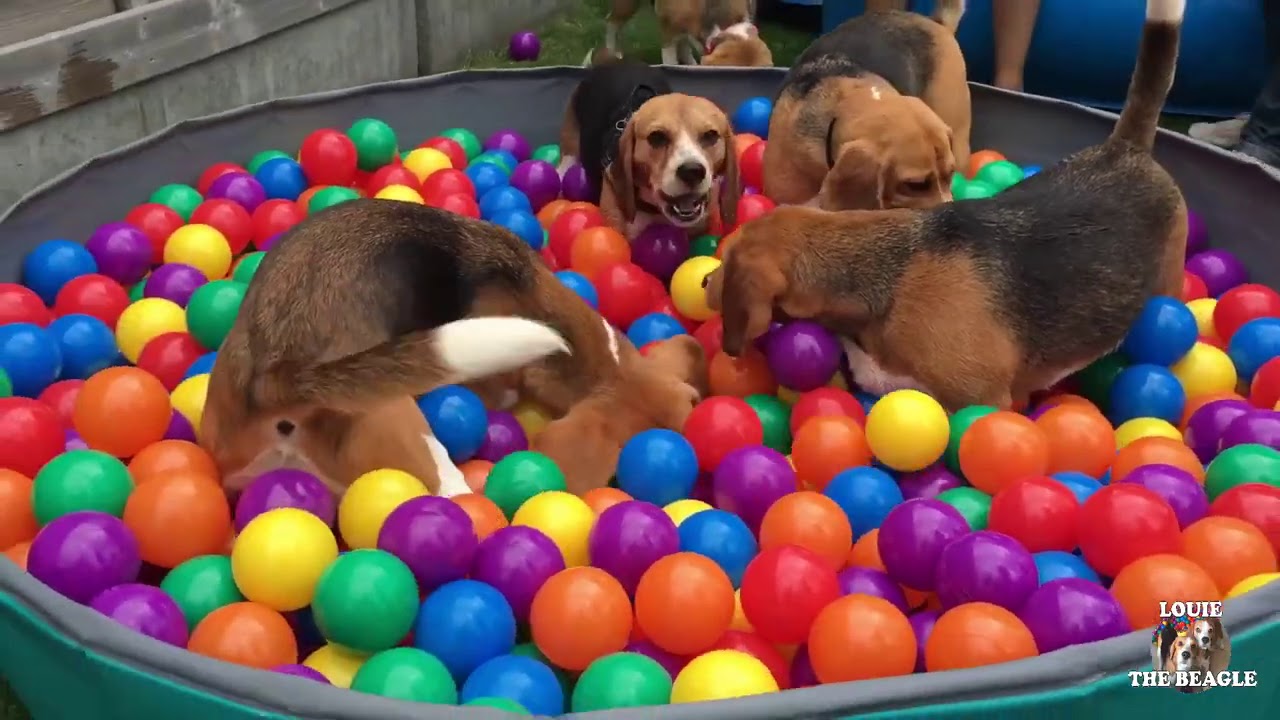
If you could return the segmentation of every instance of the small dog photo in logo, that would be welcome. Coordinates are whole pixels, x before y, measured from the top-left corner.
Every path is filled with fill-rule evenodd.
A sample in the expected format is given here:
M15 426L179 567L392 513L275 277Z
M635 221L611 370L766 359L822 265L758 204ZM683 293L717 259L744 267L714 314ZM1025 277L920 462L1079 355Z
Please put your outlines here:
M1185 693L1199 693L1217 685L1215 679L1230 667L1231 643L1220 617L1196 617L1181 615L1165 618L1154 630L1152 644L1153 671L1166 673L1170 683L1177 691Z

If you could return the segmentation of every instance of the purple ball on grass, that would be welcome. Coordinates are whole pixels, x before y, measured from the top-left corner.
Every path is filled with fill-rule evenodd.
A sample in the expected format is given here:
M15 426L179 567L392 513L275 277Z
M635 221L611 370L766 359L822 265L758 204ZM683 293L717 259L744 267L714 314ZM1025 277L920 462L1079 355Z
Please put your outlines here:
M519 62L528 62L537 60L540 54L541 45L540 40L534 32L525 30L514 33L509 40L508 52L510 59Z

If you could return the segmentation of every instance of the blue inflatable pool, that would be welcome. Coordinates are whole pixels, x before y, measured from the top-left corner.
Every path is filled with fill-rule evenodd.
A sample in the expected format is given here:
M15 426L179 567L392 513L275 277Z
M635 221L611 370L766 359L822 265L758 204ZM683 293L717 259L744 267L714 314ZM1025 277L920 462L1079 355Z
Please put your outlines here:
M1136 55L1145 0L1043 0L1026 65L1025 84L1027 92L1113 109L1122 103ZM1248 110L1263 82L1265 56L1261 0L1188 0L1177 76L1168 103L1168 112L1194 115L1229 116ZM990 83L993 71L993 42L991 0L971 0L957 34L969 64L970 79ZM823 4L823 32L864 11L864 0L825 0ZM931 12L934 0L911 0L912 10Z

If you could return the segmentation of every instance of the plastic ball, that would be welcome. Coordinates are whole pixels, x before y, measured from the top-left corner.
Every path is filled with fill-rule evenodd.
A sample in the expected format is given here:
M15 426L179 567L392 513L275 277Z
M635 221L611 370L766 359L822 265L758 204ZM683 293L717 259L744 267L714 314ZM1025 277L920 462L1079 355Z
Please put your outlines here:
M548 536L560 550L568 568L588 564L588 538L596 518L595 514L581 498L564 491L547 491L535 495L522 504L512 517L511 525L533 527Z
M0 399L0 469L16 471L31 478L48 462L63 451L65 441L62 424L58 415L51 407L35 400L24 398L7 397Z
M1280 410L1253 410L1232 420L1223 432L1219 450L1225 450L1238 445L1251 444L1263 445L1275 449L1280 449Z
M260 182L247 172L229 172L219 176L211 185L205 197L212 199L227 199L235 202L252 214L266 199L266 194ZM179 211L185 217L189 219L194 213L194 208L189 212Z
M373 548L377 546L378 536L389 515L405 501L427 494L427 490L418 479L402 471L393 469L379 469L361 475L349 486L338 507L338 527L345 544L352 549Z
M763 187L763 173L764 158L767 142L762 140L743 149L739 157L739 170L744 185L755 187Z
M795 491L797 482L795 472L786 458L776 451L759 445L752 445L736 449L725 455L723 461L718 463L712 476L712 490L716 506L739 516L753 531L758 529L769 508L780 499Z
M863 428L856 419L845 416L820 416L807 421L793 437L791 458L798 478L806 487L823 491L837 474L847 469L869 465L872 459L871 449L867 443Z
M26 255L22 264L22 282L39 296L45 305L53 305L59 292L65 284L74 278L98 272L97 260L84 246L70 240L56 239L43 242Z
M985 530L965 535L948 544L940 553L936 567L936 592L943 608L948 609L970 602L990 603L1014 611L1020 609L1038 585L1038 572L1031 554L1015 539L1002 533Z
M1099 476L1107 469L1116 453L1115 431L1110 422L1093 406L1080 403L1064 403L1050 408L1034 420L1047 438L1049 447L1048 473L1076 472L1091 476Z
M549 578L534 598L530 613L530 623L533 640L539 649L555 666L572 671L584 670L597 659L622 650L626 645L632 629L632 608L627 592L619 581L603 570L592 567L571 567ZM590 625L592 632L583 633L581 629Z
M212 554L192 558L180 564L167 573L160 585L160 589L174 599L183 614L189 631L194 629L208 614L222 607L245 601L234 582L230 557Z
M1070 551L1077 546L1077 526L1081 503L1070 489L1058 481L1045 477L1028 477L1011 484L991 498L987 528L1010 536L1032 553L1050 550Z
M189 224L179 228L172 233L164 246L164 263L179 263L197 268L210 280L221 279L227 275L232 261L232 249L226 237L218 230L210 225L200 224Z
M1171 371L1164 367L1150 364L1136 364L1128 367L1118 374L1111 387L1109 405L1109 415L1112 421L1118 425L1135 418L1158 418L1172 422L1181 417L1186 401L1186 391Z
M59 317L50 324L47 331L59 347L62 363L60 376L65 379L84 379L111 366L119 355L112 330L100 319L87 315L72 314Z
M26 322L0 326L0 369L6 373L13 394L26 397L36 397L46 388L58 379L62 372L63 358L57 339L48 330Z
M660 663L644 655L630 652L621 652L604 656L591 663L578 679L573 691L570 706L571 711L576 713L630 707L664 706L670 702L673 682Z
M926 668L931 672L979 667L1035 657L1038 653L1033 634L1015 614L1004 608L987 603L975 602L958 606L943 613L936 622L926 643L925 660Z
M237 586L246 598L282 612L297 610L310 604L321 575L338 554L338 546L330 528L313 514L293 508L279 508L262 514L249 523L235 540L231 554L233 573Z
M628 594L633 593L642 576L654 562L681 549L680 539L674 522L656 505L634 500L617 504L599 513L588 538L588 554L592 565L605 571L617 580Z
M903 588L891 579L884 571L874 568L858 566L850 566L840 571L837 577L843 596L858 594L874 596L888 601L904 613L909 612L910 606Z
M174 473L154 478L133 490L124 507L122 518L138 541L140 555L145 562L161 568L173 568L192 558L223 552L232 529L231 514L223 489L214 478L190 473Z
M1032 634L1039 652L1046 653L1068 646L1100 641L1128 633L1131 629L1123 608L1113 595L1096 583L1076 578L1063 578L1047 582L1033 592L1019 613L1020 617Z
M456 705L458 700L458 689L449 671L436 657L415 648L401 647L378 652L363 663L352 678L350 690L399 700L446 705Z
M878 400L867 417L865 429L868 444L875 458L892 469L905 472L921 470L939 459L946 448L950 434L946 411L931 397L916 390L898 390L890 393Z
M85 243L85 248L94 258L99 273L108 277L122 284L130 284L142 279L150 268L152 257L152 242L142 230L124 222L111 222L98 227Z
M329 643L322 646L306 657L303 665L319 673L332 685L342 688L350 688L357 673L370 656Z
M689 440L674 431L658 428L643 431L632 437L623 447L618 460L616 474L619 488L635 499L661 506L689 497L698 475L698 458Z
M1190 525L1182 533L1182 555L1201 566L1211 577L1219 590L1225 593L1241 581L1252 576L1277 571L1277 557L1265 534L1250 523L1237 518L1221 516L1204 517Z
M707 371L710 394L743 397L755 395L773 396L778 390L778 386L763 354L753 348L749 348L741 357L732 357L719 350L711 357Z
M1280 556L1280 489L1274 486L1257 483L1237 485L1219 495L1210 507L1209 513L1216 516L1235 517L1246 521L1258 528L1268 537L1274 551Z
M1280 452L1266 446L1254 444L1236 445L1223 451L1207 466L1205 478L1205 489L1210 501L1214 502L1225 493L1232 489L1246 484L1259 483L1280 488Z
M530 450L511 453L494 464L484 489L485 496L494 502L508 518L513 518L517 511L531 498L541 493L566 490L564 474L554 462L544 455Z
M769 333L766 342L766 356L773 375L782 386L802 392L812 390L827 384L838 370L842 351L839 341L831 332L814 322L801 320L786 323Z
M1269 360L1280 355L1280 318L1267 317L1252 320L1244 324L1232 335L1227 347L1227 351L1234 364L1241 379L1246 381L1250 380L1258 369Z
M698 256L687 259L672 274L670 285L671 298L678 312L683 316L695 321L705 321L715 313L707 305L704 279L721 266L721 261L713 257Z
M235 508L235 526L238 532L255 518L268 511L284 507L300 509L314 514L326 524L332 526L336 515L335 501L331 492L317 477L304 471L287 468L280 468L263 473L250 482L241 493Z
M156 640L184 649L188 639L188 630L182 612L172 598L159 588L142 584L132 583L112 587L97 595L90 603L91 608L132 630Z
M523 621L528 619L531 606L538 591L551 577L565 569L564 559L559 549L551 539L536 529L522 526L498 528L480 543L470 568L470 577L496 589L505 597L517 619Z
M1258 589L1280 579L1280 573L1266 573L1247 578L1236 584L1226 595L1226 599L1231 599L1240 596Z
M1024 416L1008 411L998 411L983 416L974 421L962 435L958 450L959 464L965 478L977 488L989 494L995 494L1012 482L1023 477L1044 475L1048 471L1050 445L1043 429Z
M1134 364L1172 365L1185 355L1195 343L1198 333L1195 317L1185 304L1176 298L1159 296L1149 299L1119 348Z
M27 560L27 570L33 577L74 602L86 604L105 589L136 581L141 568L141 562L136 541L122 521L108 513L86 510L62 515L43 526L31 543Z
M808 637L807 648L809 660L818 679L825 684L908 675L913 672L918 658L914 630L902 610L882 598L855 593L841 598L824 608L815 620ZM858 652L849 652L856 647Z
M156 268L147 278L143 287L143 296L150 298L161 298L169 300L183 307L187 306L193 294L202 286L209 282L205 274L198 269L188 265L176 263L167 263Z
M419 609L413 633L415 647L430 653L442 661L456 680L464 679L486 661L510 652L515 645L516 622L510 606L497 590L483 583L464 579L445 584L428 596ZM464 687L463 698L469 697Z
M936 498L942 492L962 486L963 482L943 464L939 463L918 471L900 475L896 484L901 494L903 499L926 498Z
M629 327L637 319L648 312L662 297L662 286L656 279L634 264L620 260L612 262L595 273L576 261L572 267L590 276L598 290L600 299L600 314L615 327ZM583 244L577 241L574 247L578 248Z
M1129 564L1117 573L1109 590L1122 606L1132 628L1152 627L1160 623L1160 603L1176 598L1182 601L1217 601L1222 599L1222 593L1208 573L1193 561L1176 554L1156 554L1143 557Z
M284 157L270 159L261 165L253 175L262 187L266 200L255 212L267 203L277 199L292 201L297 199L308 186L308 180L301 165L291 158Z
M743 399L754 410L761 423L764 433L764 445L781 453L786 454L790 453L792 440L789 425L792 415L792 409L776 396L763 394L752 394Z
M558 279L593 308L598 308L598 294L595 288L585 276L580 273L570 270L563 270L556 273Z
M392 200L417 204L425 204L425 201L420 193L412 188L401 185L389 185L377 191L374 195L374 199Z
M474 189L474 197L481 198L487 195L493 190L508 186L509 179L506 171L498 165L488 162L481 162L470 165L464 172ZM516 209L526 209L518 206ZM532 208L531 203L528 209Z
M652 275L665 282L671 279L675 272L690 255L688 235L684 230L665 223L649 223L631 243L633 261Z
M53 458L34 476L31 498L31 506L37 521L43 527L60 517L82 511L96 511L119 517L123 514L127 500L134 489L134 484L123 462L106 453L89 449L72 449Z
M535 212L560 196L561 181L554 165L541 160L527 160L517 165L510 178L511 186L526 194Z
M700 469L706 472L714 471L731 452L760 444L763 440L763 428L758 417L749 405L739 398L721 396L709 398L696 406L686 419L682 432L695 451Z
M730 626L734 610L734 591L729 576L712 559L690 552L680 552L663 557L652 564L642 577L635 591L635 617L639 628L649 640L664 650L679 655L692 655L710 649Z
M0 547L7 549L21 542L28 542L35 536L38 526L32 507L32 480L24 475L9 469L0 469Z
M311 604L314 619L323 636L329 641L355 651L371 653L389 649L405 638L412 626L418 610L418 587L408 566L394 555L381 550L363 549L344 553L331 562L319 577Z
M680 671L673 684L671 699L672 704L694 703L745 697L779 691L779 687L768 667L759 660L744 652L736 650L714 650L695 657Z
M809 550L795 546L782 546L764 550L749 564L743 576L741 594L743 609L749 622L762 637L774 643L800 643L809 637L810 628L819 612L841 594L835 570L825 559Z
M357 200L361 196L355 189L343 186L329 186L317 189L306 203L307 214L313 214L342 203Z
M731 120L735 133L750 133L761 139L767 139L768 135L770 117L773 111L773 104L767 97L754 97L743 101L733 113Z
M192 428L199 428L201 424L204 406L206 402L210 375L206 374L198 374L183 380L170 394L170 403L173 410L187 420Z
M729 578L732 585L738 587L748 564L758 551L758 544L750 529L742 519L726 511L717 509L706 509L688 516L678 526L679 550L705 556L719 565Z
M1178 518L1172 509L1158 494L1137 484L1122 483L1108 486L1093 494L1081 507L1079 523L1079 542L1083 555L1090 565L1106 576L1113 577L1124 567L1145 556L1177 552L1180 546Z
M464 510L451 500L420 494L403 502L386 517L377 538L377 547L404 562L411 571L421 592L428 592L445 583L465 577L479 546L479 541L471 519Z
M299 163L304 170L311 184L319 186L347 186L355 179L358 163L358 150L351 138L335 129L325 128L311 132L303 141L299 153Z
M1033 555L1041 585L1051 581L1065 578L1077 578L1100 584L1101 580L1097 573L1079 556L1071 552L1051 550L1037 553Z
M1163 464L1146 464L1138 467L1123 476L1123 482L1137 484L1151 490L1164 499L1173 510L1178 520L1179 526L1184 529L1204 517L1209 512L1209 503L1203 487L1191 473L1175 466Z
M558 716L565 711L564 691L553 669L536 659L515 654L502 654L488 660L476 668L467 678L461 689L460 696L465 705L482 705L511 711L512 706L525 710L522 714L536 713L541 716ZM494 704L491 699L501 699L507 702Z
M487 413L488 420L484 440L477 451L475 456L478 461L483 461L491 464L515 452L529 450L528 439L524 429L512 413L501 411L491 411ZM488 472L483 476L487 479Z
M956 509L961 515L970 529L976 531L987 529L991 503L991 496L972 487L961 486L938 493L936 499L945 503Z
M156 264L160 262L163 254L163 247L170 234L184 223L183 218L169 207L153 203L146 203L134 207L123 217L125 222L143 231L152 246L151 263Z
M431 391L419 399L419 406L422 410L437 439L448 450L450 458L455 462L462 462L474 456L483 442L488 424L488 415L480 398L471 390L460 385L447 385Z
M938 560L944 548L954 540L970 531L965 518L953 507L939 500L915 499L899 504L888 512L880 526L877 539L877 547L886 572L898 582L912 589L931 592L935 587Z
M172 410L169 392L158 379L141 369L128 367L112 367L95 374L84 383L77 396L73 416L75 429L88 446L121 458L131 457L147 446L162 439L169 425ZM120 422L120 418L128 418L129 422Z
M982 166L974 176L975 181L984 183L994 188L997 193L1002 191L1016 184L1025 178L1025 174L1022 168L1007 160L996 160Z
M153 339L167 333L180 332L184 333L188 330L185 310L178 304L162 298L146 298L130 304L119 317L115 328L117 345L125 358L132 362L136 363L144 347Z
M236 602L213 610L192 630L187 645L188 651L221 661L264 670L280 665L297 663L298 657L297 640L287 620L278 612L264 605L252 602Z
M789 545L806 548L828 561L832 568L838 570L842 565L853 543L852 529L848 519L841 506L827 496L811 491L803 491L787 495L775 502L766 513L761 523L759 535L761 548L766 550Z

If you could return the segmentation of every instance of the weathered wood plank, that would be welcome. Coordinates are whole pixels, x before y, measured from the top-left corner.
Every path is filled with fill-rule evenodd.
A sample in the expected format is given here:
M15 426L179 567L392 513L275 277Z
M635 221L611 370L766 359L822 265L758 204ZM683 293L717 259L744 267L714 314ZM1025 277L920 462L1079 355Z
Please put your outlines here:
M37 38L0 48L0 132L184 67L361 0L159 0Z
M160 0L114 0L117 11L123 11L132 9L157 2Z
M35 38L48 33L69 28L82 23L109 15L117 11L113 0L3 0L0 4L0 47Z

